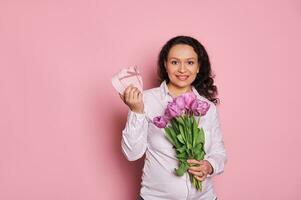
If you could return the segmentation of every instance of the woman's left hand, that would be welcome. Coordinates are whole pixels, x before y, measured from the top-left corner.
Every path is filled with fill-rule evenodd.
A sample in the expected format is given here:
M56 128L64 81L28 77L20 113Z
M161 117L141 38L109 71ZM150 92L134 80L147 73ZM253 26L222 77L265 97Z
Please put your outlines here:
M212 173L213 171L213 169L209 161L205 160L200 160L191 159L187 160L187 163L192 164L199 164L196 166L192 166L188 168L188 172L194 175L197 180L202 181L206 179L207 175Z

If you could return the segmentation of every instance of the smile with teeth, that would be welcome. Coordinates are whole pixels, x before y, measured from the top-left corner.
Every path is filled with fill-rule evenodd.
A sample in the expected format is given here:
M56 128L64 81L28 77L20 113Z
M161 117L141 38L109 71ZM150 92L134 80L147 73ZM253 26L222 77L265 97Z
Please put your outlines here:
M185 80L190 76L187 75L177 75L176 77L180 80L184 81Z

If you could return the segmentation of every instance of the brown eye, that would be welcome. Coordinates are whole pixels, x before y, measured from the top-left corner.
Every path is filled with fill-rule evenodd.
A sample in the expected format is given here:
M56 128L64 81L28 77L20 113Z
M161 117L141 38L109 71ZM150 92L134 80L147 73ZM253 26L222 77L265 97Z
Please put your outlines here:
M193 61L189 61L188 63L189 65L193 65L195 63Z
M175 65L176 63L177 65L177 61L171 61L171 64Z

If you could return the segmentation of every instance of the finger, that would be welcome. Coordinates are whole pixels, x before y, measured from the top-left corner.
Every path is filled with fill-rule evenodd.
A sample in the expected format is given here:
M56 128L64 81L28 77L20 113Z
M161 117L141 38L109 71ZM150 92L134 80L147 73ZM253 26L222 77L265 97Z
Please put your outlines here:
M139 96L140 92L138 88L136 87L134 87L133 93L133 97L134 101L139 101Z
M138 101L142 101L143 100L143 96L142 92L139 91L138 96Z
M130 91L129 92L129 98L132 102L133 100L134 102L135 98L136 93L135 95L136 88L135 87L131 87Z
M200 176L202 177L198 176L194 176L197 180L202 181L204 181L206 178L206 176Z
M119 95L122 100L123 102L124 100L124 96L119 93Z
M192 166L188 168L189 170L194 171L201 171L201 168L197 166Z
M199 164L201 165L206 164L206 161L204 160L199 160Z
M188 170L188 172L197 176L202 176L205 174L201 171L196 171Z
M128 91L128 95L130 95L128 97L129 101L133 102L134 98L134 91L137 89L135 87L131 85L131 86Z
M130 85L125 88L125 92L127 92L128 93L131 89L133 87L131 83Z
M200 172L200 173L195 176L197 176L202 179L205 177L207 177L207 173L203 171Z
M209 174L211 170L210 166L206 165L205 164L203 168L202 168L204 172L207 172L205 173Z
M189 159L188 158L187 163L194 164L199 164L199 161L194 159Z
M133 92L133 99L134 101L138 101L139 99L139 93L140 93L138 89L135 89Z
M211 165L208 161L202 160L201 164L202 163L204 163L200 165L200 166L202 170L207 172L208 173L212 171L210 170L214 170L213 169Z
M198 176L202 175L200 172L188 170L188 172L196 176Z
M132 86L131 85L127 87L124 92L124 96L126 101L128 102L129 101L130 93Z

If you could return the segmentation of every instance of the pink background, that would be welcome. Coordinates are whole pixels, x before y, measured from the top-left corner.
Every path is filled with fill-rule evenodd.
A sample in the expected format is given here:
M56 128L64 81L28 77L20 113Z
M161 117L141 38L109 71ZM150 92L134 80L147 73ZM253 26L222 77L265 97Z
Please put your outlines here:
M160 49L167 40L177 35L190 35L200 40L208 50L215 74L221 100L220 111L223 135L229 159L223 175L214 178L214 183L219 199L224 200L285 199L294 200L301 199L301 158L300 154L301 138L300 118L297 114L301 112L300 93L301 53L301 1L295 0L219 1L215 0L165 1L154 0L148 1L51 0L30 0L24 1L0 0L0 111L0 199L7 200L84 200L111 199L134 200L139 192L141 171L143 160L128 162L120 151L121 131L126 121L127 107L123 104L111 85L110 77L121 68L137 64L143 76L146 89L156 86L156 60Z

